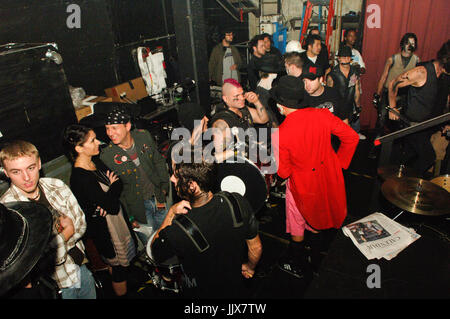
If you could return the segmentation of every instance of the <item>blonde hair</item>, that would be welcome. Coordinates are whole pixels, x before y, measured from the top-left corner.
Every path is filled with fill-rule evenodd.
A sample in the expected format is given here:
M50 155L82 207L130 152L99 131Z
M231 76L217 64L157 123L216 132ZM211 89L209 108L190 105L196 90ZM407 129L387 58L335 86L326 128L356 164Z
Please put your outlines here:
M39 158L39 153L37 149L33 144L26 141L20 140L16 140L6 144L0 151L0 162L1 166L4 166L4 161L7 160L11 161L16 159L20 157L29 156L36 156L36 158Z

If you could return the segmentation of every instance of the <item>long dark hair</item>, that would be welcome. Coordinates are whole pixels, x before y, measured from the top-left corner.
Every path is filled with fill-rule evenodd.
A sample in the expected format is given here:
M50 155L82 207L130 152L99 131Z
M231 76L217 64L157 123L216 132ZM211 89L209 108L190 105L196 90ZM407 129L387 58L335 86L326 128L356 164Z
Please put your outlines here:
M400 48L403 49L405 48L408 43L408 39L411 38L413 38L415 42L415 46L413 51L416 51L418 47L418 43L417 36L413 33L405 33L401 39L400 42Z
M88 134L92 129L92 128L77 124L72 124L65 128L63 135L63 147L67 156L71 162L75 162L76 158L78 157L78 153L75 149L76 146L82 145L86 141Z

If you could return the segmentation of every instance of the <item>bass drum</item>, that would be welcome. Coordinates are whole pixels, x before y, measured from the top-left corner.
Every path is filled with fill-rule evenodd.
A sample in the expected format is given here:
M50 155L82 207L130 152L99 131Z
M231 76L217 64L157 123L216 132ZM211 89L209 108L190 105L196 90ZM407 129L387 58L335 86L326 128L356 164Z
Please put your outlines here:
M239 156L233 161L229 159L225 162L217 164L217 174L216 187L215 191L221 191L234 192L238 193L248 200L248 201L256 214L263 206L268 195L265 178L257 166L247 159Z

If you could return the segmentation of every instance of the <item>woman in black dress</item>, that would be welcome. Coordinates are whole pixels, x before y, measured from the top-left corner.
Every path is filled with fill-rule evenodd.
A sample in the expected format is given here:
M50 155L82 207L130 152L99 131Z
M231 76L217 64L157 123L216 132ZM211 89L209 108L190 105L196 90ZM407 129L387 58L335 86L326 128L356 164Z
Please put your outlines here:
M103 260L110 268L113 290L117 296L125 296L127 292L127 274L130 263L136 254L136 250L131 228L125 213L122 209L119 199L123 186L119 178L102 163L98 158L100 142L96 138L95 132L90 128L75 124L67 127L64 132L63 143L69 157L73 163L70 184L72 190L85 214L87 225L86 237L92 238L94 244Z

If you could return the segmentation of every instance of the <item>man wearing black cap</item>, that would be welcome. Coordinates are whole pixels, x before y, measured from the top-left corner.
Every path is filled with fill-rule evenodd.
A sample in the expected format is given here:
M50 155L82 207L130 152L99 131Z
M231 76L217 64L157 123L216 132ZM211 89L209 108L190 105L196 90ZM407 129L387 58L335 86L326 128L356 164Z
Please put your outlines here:
M342 110L342 102L338 92L335 88L326 86L323 85L322 80L323 72L321 68L309 66L303 72L302 77L304 84L306 94L305 95L304 104L311 107L320 108L325 108L348 124L348 114L344 114Z
M347 213L345 185L342 170L347 168L350 163L358 142L358 136L350 127L326 109L318 109L303 105L304 92L302 79L285 75L271 91L271 95L276 100L279 111L287 117L272 136L272 141L277 159L278 169L277 174L282 178L288 179L286 191L286 231L291 234L291 241L288 250L287 258L280 261L279 267L297 277L302 277L306 265L305 242L305 229L315 234L310 241L307 238L306 243L311 244L313 265L316 259L318 250L314 245L316 239L323 230L340 228ZM331 134L336 136L342 141L336 153L331 146Z
M356 68L351 63L352 52L350 47L342 44L337 55L339 63L338 65L334 67L327 77L327 86L334 87L338 90L339 94L343 101L343 111L346 117L343 117L349 119L349 124L358 134L360 139L363 140L367 138L364 135L359 133L360 127L359 114L361 109L360 102L360 91L359 86L360 86L358 73Z
M124 205L133 227L137 230L137 234L145 246L149 238L148 234L139 231L140 225L150 226L154 230L159 228L167 212L165 205L169 187L169 177L165 160L158 151L156 143L147 130L131 130L130 116L121 109L115 108L108 114L105 122L106 132L112 142L102 150L100 157L103 162L120 177L124 185L120 200Z
M242 67L242 59L237 48L231 45L233 38L233 32L227 32L229 31L223 33L223 37L221 42L216 45L213 49L210 56L208 67L209 67L209 79L215 82L218 86L222 85L224 79L232 78L240 82L241 80L239 69Z

